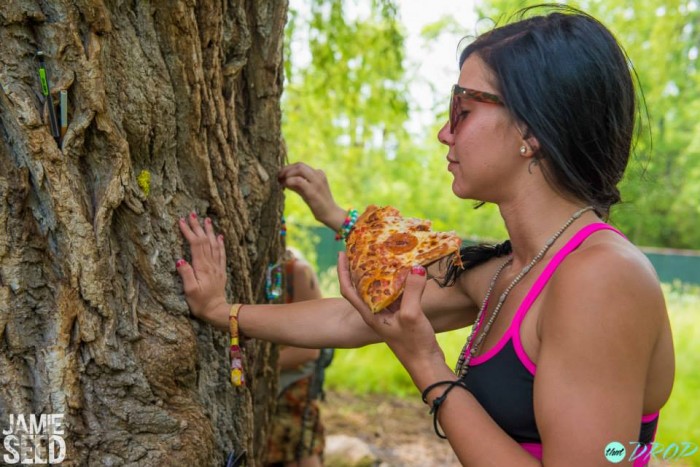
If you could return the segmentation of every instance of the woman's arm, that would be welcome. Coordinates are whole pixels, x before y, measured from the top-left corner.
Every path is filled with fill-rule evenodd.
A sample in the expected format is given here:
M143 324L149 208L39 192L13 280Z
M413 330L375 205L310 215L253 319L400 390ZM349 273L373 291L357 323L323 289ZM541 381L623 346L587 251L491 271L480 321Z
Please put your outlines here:
M368 326L350 303L343 298L329 298L282 305L244 305L239 312L239 326L242 333L248 336L297 347L318 348L325 347L352 348L382 341L380 336ZM193 315L223 330L228 330L230 306L225 297L226 273L226 256L222 237L215 235L210 220L204 219L204 229L193 212L188 218L179 220L179 228L191 247L192 264L179 259L177 269L182 279L186 299ZM441 288L431 280L424 295L426 315L433 321L435 330L439 332L465 326L473 316L473 303L459 286Z
M342 298L327 298L287 304L245 304L239 309L238 319L240 332L247 337L260 339L284 345L307 348L333 347L338 348L354 348L382 341L379 337L363 323L352 306ZM213 307L208 308L206 313L195 313L192 307L193 315L222 330L229 330L229 315L232 305L224 301ZM185 265L177 269L189 267Z
M240 331L247 336L299 347L356 347L379 341L378 336L364 324L353 308L344 299L321 299L283 305L245 305L240 309L238 317ZM205 219L203 229L195 213L191 213L187 219L180 219L179 228L189 244L192 256L192 264L180 259L177 264L177 269L182 279L185 297L193 315L223 330L229 330L229 315L232 305L228 303L225 296L226 277L226 259L223 237L215 234L210 219Z
M355 306L366 323L382 337L411 376L416 387L422 392L430 385L439 381L446 382L456 381L457 377L445 362L444 355L436 340L435 332L422 306L431 281L427 281L426 271L421 267L414 267L406 280L406 288L401 300L400 309L394 313L381 312L373 315L352 286L345 256L341 254L339 262L339 275L342 294ZM539 464L498 426L471 394L457 386L452 390L439 410L439 421L462 465L515 465L523 466ZM434 399L442 395L448 385L440 385L427 394L427 401L430 406Z
M638 440L645 399L651 359L666 313L663 296L657 279L640 254L629 245L625 251L607 244L598 244L572 254L562 264L549 285L539 322L541 340L534 391L535 412L543 442L543 457L545 464L569 460L568 465L609 465L602 452L609 443L616 441L629 448Z
M611 251L595 254L589 248L585 256L570 255L550 283L542 310L540 332L541 344L538 356L534 392L534 406L537 423L542 439L544 465L590 466L610 464L603 455L607 443L617 441L628 447L638 439L650 359L666 311L658 283L639 261ZM391 316L373 315L361 301L350 284L348 272L341 274L341 292L360 312L366 323L384 339L408 371L420 392L438 381L452 382L457 378L446 365L431 328L421 309L421 294L426 280L418 270L409 275L400 310ZM461 387L454 387L438 411L440 424L463 465L542 465L500 428L472 395ZM426 396L429 405L447 389L447 384L433 388Z
M292 270L291 277L287 277L287 281L291 281L291 292L288 284L287 289L291 294L291 301L298 302L322 298L317 276L314 270L305 260L294 253L295 257L288 261L292 261ZM287 346L280 348L278 364L281 370L294 370L299 368L308 362L317 360L320 355L320 351L317 347L313 349Z
M300 195L304 201L308 205L316 219L333 230L338 231L343 224L347 211L336 204L325 174L322 170L313 168L301 162L285 166L278 174L278 179L284 188L288 188Z

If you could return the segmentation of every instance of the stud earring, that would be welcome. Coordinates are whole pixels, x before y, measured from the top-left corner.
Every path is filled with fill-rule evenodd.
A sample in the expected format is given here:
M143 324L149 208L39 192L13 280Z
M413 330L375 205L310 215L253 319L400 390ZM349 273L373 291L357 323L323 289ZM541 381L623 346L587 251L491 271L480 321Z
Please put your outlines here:
M520 148L520 154L524 156L526 154L527 150L527 149L525 145L522 145Z

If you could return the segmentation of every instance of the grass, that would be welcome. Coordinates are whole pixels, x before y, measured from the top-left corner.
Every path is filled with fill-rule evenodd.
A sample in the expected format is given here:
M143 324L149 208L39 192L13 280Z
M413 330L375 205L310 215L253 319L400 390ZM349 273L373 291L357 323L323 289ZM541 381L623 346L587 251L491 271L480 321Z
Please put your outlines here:
M700 445L700 406L697 402L700 391L700 335L700 288L696 287L685 288L675 285L674 287L666 286L665 290L674 336L674 342L676 357L676 374L674 387L670 400L661 412L657 437L658 442L667 446L671 443L691 442ZM689 458L691 465L700 466L700 451Z
M347 390L358 394L377 393L382 393L404 397L408 396L412 397L417 396L418 392L408 374L385 344L376 344L357 349L337 349L332 365L327 369L326 384L328 388L339 390ZM468 335L469 329L464 329L438 335L438 341L446 355L446 361L450 366L454 365Z
M661 413L656 441L665 446L675 443L680 446L685 442L700 444L700 405L697 401L700 394L700 287L690 287L679 284L665 285L664 289L673 332L676 357L676 378L671 398ZM407 373L385 344L377 344L358 349L340 349L336 351L335 358L327 373L326 385L329 389L347 391L359 394L377 393L403 397L418 397L418 392ZM453 366L468 334L468 328L438 335L438 340L445 353L448 364ZM327 296L338 296L336 277L332 271L321 275L321 284ZM700 467L700 450L684 461Z

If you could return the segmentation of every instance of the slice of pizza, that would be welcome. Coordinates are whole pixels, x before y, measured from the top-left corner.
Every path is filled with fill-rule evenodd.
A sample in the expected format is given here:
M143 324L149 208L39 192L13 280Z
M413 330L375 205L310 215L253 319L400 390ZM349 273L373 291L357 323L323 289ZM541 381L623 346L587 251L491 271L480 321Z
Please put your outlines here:
M428 265L450 254L454 254L456 264L461 265L459 253L462 240L453 232L440 232L432 231L430 221L420 219L403 217L398 210L390 206L380 207L370 205L358 219L353 229L348 236L346 246L352 280L360 296L374 313L381 311L397 299L403 291L406 277L414 265Z

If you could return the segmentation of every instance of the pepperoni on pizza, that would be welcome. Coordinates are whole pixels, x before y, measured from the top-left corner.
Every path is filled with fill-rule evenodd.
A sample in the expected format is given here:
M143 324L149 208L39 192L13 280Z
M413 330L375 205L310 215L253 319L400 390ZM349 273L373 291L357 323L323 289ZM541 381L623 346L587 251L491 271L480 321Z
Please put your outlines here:
M352 280L359 294L374 313L381 311L397 299L403 291L405 279L413 265L427 265L450 254L455 254L455 261L461 265L459 253L462 240L453 232L432 232L430 220L403 217L398 210L390 206L380 208L373 205L368 207L358 219L347 239L347 253Z

